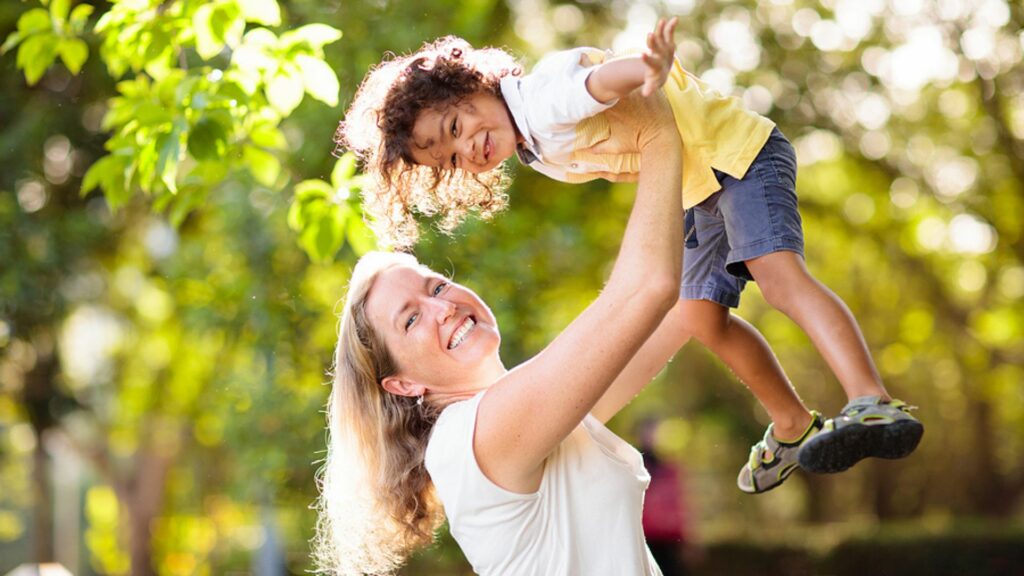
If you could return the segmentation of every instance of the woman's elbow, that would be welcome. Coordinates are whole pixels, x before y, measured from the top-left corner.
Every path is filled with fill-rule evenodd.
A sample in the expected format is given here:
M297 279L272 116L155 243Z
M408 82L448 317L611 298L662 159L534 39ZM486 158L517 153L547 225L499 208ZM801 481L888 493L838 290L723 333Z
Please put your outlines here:
M643 289L644 299L648 301L650 306L659 310L663 313L667 313L675 304L679 296L679 278L674 278L668 274L664 274L658 273L644 280Z

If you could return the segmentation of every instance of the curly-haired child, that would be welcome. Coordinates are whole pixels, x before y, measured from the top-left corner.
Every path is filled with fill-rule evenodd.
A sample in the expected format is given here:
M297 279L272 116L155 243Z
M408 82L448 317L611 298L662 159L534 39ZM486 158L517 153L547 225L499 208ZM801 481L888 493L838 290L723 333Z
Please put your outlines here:
M679 302L638 355L637 366L653 375L692 335L714 352L749 387L772 419L763 439L755 444L736 481L743 492L762 493L779 485L799 466L813 472L841 472L865 457L902 458L913 452L924 428L909 412L910 407L887 394L853 315L839 298L810 274L803 261L803 235L795 190L796 159L793 147L772 121L745 108L738 99L719 95L674 59L674 20L658 23L642 53L612 58L601 50L581 48L549 54L526 76L511 55L495 48L476 49L454 36L440 39L410 55L383 62L367 75L338 132L338 144L357 152L377 184L363 199L379 233L402 245L416 240L416 213L439 216L442 227L451 228L473 211L487 218L505 205L503 162L511 156L554 179L576 183L600 177L612 180L633 179L640 170L638 150L607 152L614 116L607 111L622 99L646 97L660 90L671 106L683 147L683 207L687 210L683 276ZM793 319L808 335L840 381L849 401L838 417L826 420L804 406L761 333L729 310L738 306L741 292L749 280L756 280L767 302Z

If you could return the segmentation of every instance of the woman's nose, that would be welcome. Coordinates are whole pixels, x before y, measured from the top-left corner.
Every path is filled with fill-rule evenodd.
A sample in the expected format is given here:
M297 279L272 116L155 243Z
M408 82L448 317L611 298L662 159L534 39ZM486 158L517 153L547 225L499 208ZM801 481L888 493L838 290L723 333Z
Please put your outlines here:
M455 304L447 300L439 298L431 298L431 304L434 309L435 316L439 324L443 324L449 320L455 314L456 308Z

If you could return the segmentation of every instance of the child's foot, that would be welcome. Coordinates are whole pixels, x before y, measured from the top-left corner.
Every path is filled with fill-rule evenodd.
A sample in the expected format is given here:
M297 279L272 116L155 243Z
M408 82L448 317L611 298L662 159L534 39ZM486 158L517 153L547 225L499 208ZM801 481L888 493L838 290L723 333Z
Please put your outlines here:
M749 460L741 470L737 479L737 485L741 491L752 494L762 493L770 490L781 484L798 467L797 455L801 446L816 435L823 427L822 415L815 411L811 411L812 421L800 437L792 441L781 442L772 435L774 425L769 425L762 440L755 444L751 449Z
M908 413L912 408L901 401L894 399L889 402L882 402L879 396L864 396L850 401L837 417L826 421L823 430L799 449L798 458L801 467L813 473L832 473L844 471L867 456L894 459L906 457L916 448L923 434L923 425Z

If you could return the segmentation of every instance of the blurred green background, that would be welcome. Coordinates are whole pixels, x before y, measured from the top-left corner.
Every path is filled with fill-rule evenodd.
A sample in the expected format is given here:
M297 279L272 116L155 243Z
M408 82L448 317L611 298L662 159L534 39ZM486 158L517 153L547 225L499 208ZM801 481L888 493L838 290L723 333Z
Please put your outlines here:
M778 123L796 146L809 268L850 304L891 392L917 406L928 431L916 453L905 461L867 461L836 477L796 475L783 487L759 498L742 495L734 476L768 421L744 387L698 343L692 343L610 427L634 442L637 422L656 417L659 455L684 464L694 570L709 574L1024 574L1024 20L1022 3L999 0L592 1L573 3L526 0L413 1L135 0L90 4L6 0L0 6L0 238L0 574L28 561L58 560L77 574L302 574L308 571L316 469L324 449L324 409L339 300L356 255L373 246L358 212L359 174L333 155L333 132L363 74L385 51L406 52L439 35L458 34L476 44L505 45L531 64L548 50L581 45L636 47L659 15L680 15L678 55L686 67ZM423 261L477 290L499 316L506 364L514 365L540 350L598 293L616 252L634 188L601 182L571 187L516 168L509 210L490 223L469 222L453 237L429 235L416 251ZM805 336L750 285L739 312L763 331L807 404L833 416L845 403L841 388ZM443 533L437 546L413 557L403 574L470 574L457 546Z

